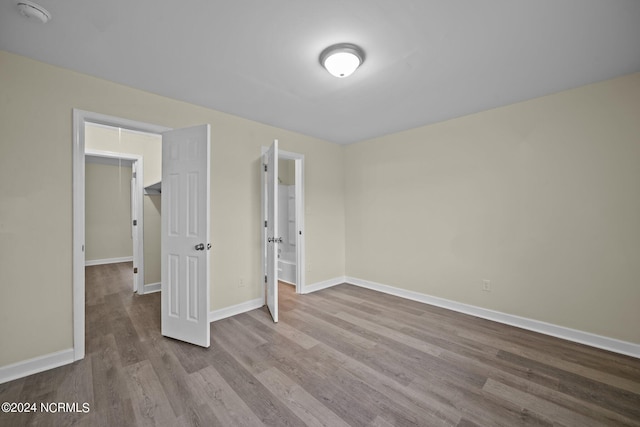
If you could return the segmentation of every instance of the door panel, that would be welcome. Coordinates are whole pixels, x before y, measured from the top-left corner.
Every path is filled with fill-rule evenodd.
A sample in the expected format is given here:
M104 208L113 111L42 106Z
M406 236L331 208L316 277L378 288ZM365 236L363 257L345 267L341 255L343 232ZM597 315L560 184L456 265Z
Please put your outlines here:
M264 159L267 167L266 176L267 187L266 191L267 203L267 231L266 254L267 261L266 270L267 279L266 298L266 302L274 322L278 322L278 260L277 256L278 244L278 176L278 142L276 139L273 144L265 154Z
M209 281L210 201L210 133L209 124L190 128L174 130L163 133L162 166L162 278L161 313L162 335L206 347L210 346L209 303Z
M139 257L138 248L139 250L138 233L135 227L138 227L137 196L137 185L136 181L137 173L137 162L133 162L132 167L132 175L130 188L131 210L131 234L133 246L133 253L134 267L139 267L134 264L139 261ZM133 273L133 291L143 295L144 284L139 281L140 274Z

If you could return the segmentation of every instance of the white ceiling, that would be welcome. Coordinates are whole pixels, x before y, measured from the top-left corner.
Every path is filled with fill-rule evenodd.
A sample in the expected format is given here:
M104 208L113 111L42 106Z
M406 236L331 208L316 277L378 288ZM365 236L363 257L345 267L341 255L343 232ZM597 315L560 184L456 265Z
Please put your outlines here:
M23 18L17 11L16 0L0 1L0 49L123 84L338 143L349 143L452 118L631 73L640 71L640 0L495 0L473 1L449 0L241 0L233 1L211 0L36 0L54 15L46 26ZM350 77L342 80L331 76L319 65L318 56L326 46L341 42L357 43L366 51L366 63Z

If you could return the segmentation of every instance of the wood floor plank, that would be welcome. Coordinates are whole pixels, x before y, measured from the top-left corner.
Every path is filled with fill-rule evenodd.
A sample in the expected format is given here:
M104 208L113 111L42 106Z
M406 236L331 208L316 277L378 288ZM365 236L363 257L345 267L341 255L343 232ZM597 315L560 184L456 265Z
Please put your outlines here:
M72 411L59 413L57 417L56 422L62 425L77 425L90 418L85 415L90 414L91 404L95 401L93 391L92 360L91 356L76 362L71 366L67 366L67 373L61 383L57 386L55 396L55 402L63 402L77 405L77 409ZM82 412L86 403L88 413Z
M217 353L216 362L216 369L220 375L233 389L238 395L266 426L304 426L304 423L290 410L283 404L230 354L225 351L221 351Z
M252 333L236 319L226 319L215 325L213 339L213 344L214 348L220 348L233 355L237 362L254 375L270 367L272 363L272 358L266 353L258 348L265 345L266 341L262 339L251 339L258 338L256 334Z
M296 355L286 354L274 354L274 359L284 362L280 365L288 374L295 375L312 365L315 376L309 376L300 382L319 400L324 401L330 400L358 402L359 408L352 407L340 408L351 414L355 412L360 413L360 420L356 420L355 423L361 422L363 416L373 418L381 411L386 413L388 417L393 417L398 425L412 425L417 423L421 420L428 420L433 417L433 411L425 411L409 399L390 399L388 390L382 390L376 387L372 387L371 379L362 380L345 368L345 360L346 356L338 352L343 356L335 358L322 350L326 346L322 343L321 347L315 347L306 352L302 352ZM341 394L346 392L349 397L348 399L340 398ZM436 425L445 425L439 417ZM270 347L276 353L280 346ZM322 383L322 387L314 388L318 383ZM259 323L256 328L263 327ZM302 363L301 368L295 367ZM371 370L375 374L382 375Z
M480 389L459 387L439 378L435 375L431 378L418 378L409 386L422 393L433 393L457 409L463 419L471 420L481 426L511 427L516 426L538 426L551 427L552 424L525 409L506 401L487 398Z
M256 375L256 376L264 386L276 396L304 422L307 426L316 427L346 427L350 426L300 386L276 368L270 368Z
M147 359L123 368L127 374L126 379L132 401L136 425L145 426L174 426L177 422L168 398L165 393L161 383L156 374L151 363Z
M483 388L485 392L490 393L516 405L524 409L530 410L549 422L567 426L577 425L585 427L594 427L601 426L600 422L573 411L568 410L561 406L519 390L508 386L491 379L489 379Z
M568 426L617 426L640 427L640 359L628 357L350 285L340 285L307 295L297 295L291 285L280 284L280 321L275 325L265 307L210 324L211 346L206 349L160 336L160 294L138 295L133 293L131 262L86 268L86 358L81 361L0 385L0 402L89 402L90 413L0 413L0 426L134 426L138 425L215 426L309 425L314 426L457 426L461 427Z
M390 339L396 341L400 344L403 344L430 355L437 357L442 353L442 349L422 340L417 339L398 331L352 315L344 312L338 312L335 317L344 320Z
M193 373L210 365L211 361L206 349L168 338L166 344L174 353L187 373Z
M544 362L525 358L505 352L500 352L499 356L508 360L514 360L522 364L533 367L537 370L554 375L560 379L559 389L564 393L588 402L607 407L619 412L629 414L636 419L640 419L640 389L637 393L627 388L636 389L640 385L621 378L612 379L610 375L602 373L597 375L588 367L588 376L583 376L573 372L574 370L583 371L572 364L561 363L556 360L551 360L544 356L540 357ZM557 367L557 365L568 366L570 370L566 371ZM594 376L606 380L606 382L601 382L593 379ZM610 385L611 381L615 383L620 387ZM551 366L545 363L551 361Z
M202 405L209 406L212 412L215 416L214 421L218 420L223 426L258 426L263 424L260 420L243 400L238 395L228 383L224 380L213 366L209 366L189 375L188 380L194 389L198 400Z
M382 347L375 357L371 354L376 347L376 343L354 332L342 329L332 323L316 318L304 315L296 311L281 316L284 320L295 324L300 330L316 339L350 357L357 359L397 381L406 385L410 382L414 372L405 366L398 364L396 354ZM337 335L341 339L336 339Z
M371 424L372 427L394 427L394 424L391 423L387 421L381 416L377 416L373 421Z
M151 339L155 339L160 337L160 326L161 320L157 308L160 303L160 293L153 293L140 298L132 297L131 302L127 307L127 311L128 315L131 319L132 324L140 340L145 341Z
M258 310L253 310L247 314L258 320L271 329L306 349L311 348L320 343L318 341L312 338L293 327L285 323L275 324L266 312Z
M367 400L354 398L341 383L342 379L333 373L341 366L325 363L324 369L318 369L318 361L305 356L299 349L291 352L291 347L286 346L287 339L282 337L278 334L274 334L274 345L257 347L256 351L263 352L279 370L300 385L317 400L321 402L349 424L355 426L367 426L379 411L378 407ZM270 331L266 326L249 316L243 318L247 322L253 322L257 330ZM314 347L307 351L314 354L319 350Z
M146 357L151 364L158 379L162 385L163 391L169 397L169 402L174 414L178 417L185 415L189 418L198 414L195 410L195 406L192 392L187 382L187 374L183 367L173 352L169 350L164 339L159 336L155 339L151 339L147 340Z
M105 420L105 425L124 425L134 419L133 407L129 395L129 390L126 383L126 374L120 362L115 339L111 333L102 340L101 349L90 355L92 362L93 393L94 397L91 410L100 414L100 419Z
M197 406L188 408L186 412L181 415L177 418L177 425L183 427L224 427L232 424L225 424L220 421L213 411L210 405L206 404L202 404Z
M550 355L535 349L528 349L526 350L519 350L515 353L504 351L499 352L500 357L520 360L525 364L537 363L540 366L549 366L548 370L553 370L554 372L565 371L578 377L582 377L617 388L625 390L633 394L640 394L640 382L611 374L595 369L583 366L573 362L569 362Z
M355 359L350 358L328 346L321 344L316 351L321 352L328 358L332 358L334 364L341 367L360 380L367 383L390 399L423 415L422 419L428 420L434 425L456 425L460 418L458 411L446 402L429 393L417 393L409 387L399 383Z
M322 357L323 362L345 371L352 377L351 382L358 384L366 384L381 394L390 401L409 412L415 414L416 418L430 425L456 425L460 418L455 408L427 393L416 393L413 389L398 382L362 363L343 354L328 346L321 344L314 352L314 359Z

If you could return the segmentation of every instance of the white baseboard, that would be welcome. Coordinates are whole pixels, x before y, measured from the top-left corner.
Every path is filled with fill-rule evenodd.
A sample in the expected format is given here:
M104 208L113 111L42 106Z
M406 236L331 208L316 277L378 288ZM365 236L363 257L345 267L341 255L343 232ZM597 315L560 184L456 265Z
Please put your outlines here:
M344 278L347 283L404 298L432 305L486 319L559 338L633 357L640 358L640 344L637 344L569 328L540 321L487 309L425 294L351 277Z
M132 262L133 260L133 255L128 257L110 258L106 259L86 260L85 262L85 266L91 266L109 264L119 263L126 262Z
M161 292L161 282L156 282L158 283L154 283L146 284L144 286L143 293L146 294L157 292Z
M74 362L74 350L72 348L64 350L22 361L6 366L0 367L0 384L41 372Z
M347 279L343 276L331 279L304 286L304 288L301 293L306 294L314 292L334 286L344 283Z
M249 311L262 307L264 304L264 298L258 298L253 300L248 301L235 305L212 311L209 314L209 322L220 320L226 318Z
M209 314L209 321L211 322L219 320L259 308L264 305L264 298L258 298L246 302L212 311ZM325 281L312 284L305 287L302 293L308 293L313 292L340 284L345 282L345 277L343 276Z

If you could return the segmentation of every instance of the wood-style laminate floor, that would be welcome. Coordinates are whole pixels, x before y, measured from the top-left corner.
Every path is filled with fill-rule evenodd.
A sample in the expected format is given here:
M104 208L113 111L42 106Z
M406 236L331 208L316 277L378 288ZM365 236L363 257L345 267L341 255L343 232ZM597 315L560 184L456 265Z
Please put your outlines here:
M89 413L25 414L0 414L0 425L85 426L169 425L230 426L470 426L640 426L640 360L626 357L344 284L308 295L295 295L291 286L280 284L280 322L274 325L264 308L212 323L210 349L203 349L160 336L159 293L140 296L131 293L131 264L125 263L86 268L86 358L76 363L0 385L0 402L88 402Z

